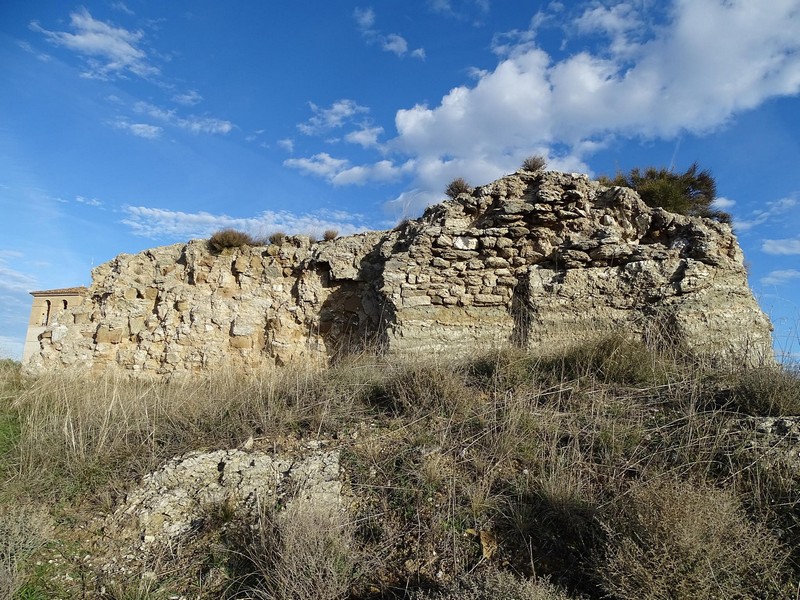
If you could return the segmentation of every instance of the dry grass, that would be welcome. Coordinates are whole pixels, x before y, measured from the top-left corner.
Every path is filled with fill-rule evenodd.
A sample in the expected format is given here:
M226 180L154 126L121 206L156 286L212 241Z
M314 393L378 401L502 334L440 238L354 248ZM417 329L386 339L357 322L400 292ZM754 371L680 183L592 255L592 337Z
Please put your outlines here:
M678 589L683 597L711 597L702 589L716 589L719 597L758 597L757 588L779 596L798 583L800 478L785 439L764 438L742 425L742 413L771 414L791 412L798 379L789 371L718 373L620 338L608 338L555 355L537 356L509 348L460 361L414 361L361 356L326 367L310 365L238 376L220 374L159 382L107 377L92 381L61 375L23 382L9 369L0 384L6 396L0 420L9 424L2 465L11 478L2 496L7 504L32 495L109 510L134 479L188 449L237 447L251 436L257 441L282 437L333 439L340 449L347 487L355 500L351 514L266 511L257 535L246 547L227 541L219 569L228 573L229 584L191 592L199 598L232 597L243 586L268 598L401 598L417 587L417 598L483 598L487 589L493 598L661 598L655 590ZM764 399L769 411L747 410L732 405L733 398ZM711 571L701 563L699 547L713 557ZM501 564L524 578L495 572Z
M619 498L606 526L609 536L604 555L596 566L603 588L612 596L621 600L697 600L719 598L773 598L788 597L792 590L785 588L782 573L785 551L765 526L749 522L738 502L730 491L718 490L708 485L663 478L633 487L629 493Z
M417 591L410 596L414 600L570 600L570 596L545 580L530 580L517 577L512 574L497 570L491 570L476 577L464 578L437 591Z
M52 525L50 517L43 507L27 505L7 505L0 508L0 599L13 599L27 581L24 566L30 556L40 548L52 535Z
M258 582L251 592L257 597L266 600L303 600L311 598L322 600L334 600L346 597L355 578L357 553L353 540L354 526L340 508L302 502L292 504L288 509L275 513L268 510L263 511L257 532L247 546L245 551Z

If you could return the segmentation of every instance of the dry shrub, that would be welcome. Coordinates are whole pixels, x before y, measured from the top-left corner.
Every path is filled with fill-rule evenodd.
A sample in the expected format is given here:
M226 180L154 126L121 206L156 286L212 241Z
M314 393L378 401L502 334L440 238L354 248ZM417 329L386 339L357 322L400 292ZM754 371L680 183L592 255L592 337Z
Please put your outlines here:
M326 241L330 241L336 239L339 235L339 230L329 229L323 233L323 239Z
M462 178L458 177L460 178L453 179L448 185L445 190L445 194L450 198L454 199L458 196L463 193L469 194L472 189L470 185Z
M546 580L524 579L507 572L493 569L483 573L464 577L453 583L448 585L437 591L414 591L411 596L412 600L571 600L568 595L551 584Z
M258 597L267 600L305 600L309 599L330 600L345 598L356 577L357 557L353 539L354 528L339 507L304 501L296 501L282 512L263 511L259 530L245 552L259 581L254 590Z
M785 551L763 526L749 522L732 493L707 486L661 479L633 488L630 494L619 497L606 524L609 537L605 555L595 566L601 586L618 600L692 600L718 598L734 599L787 597L782 581Z
M545 158L540 155L534 155L526 158L523 162L521 168L524 170L534 172L541 170L545 168L547 163Z
M734 386L733 403L741 411L751 415L760 416L779 416L800 415L800 374L787 368L778 366L765 366L758 368L748 369L740 373Z
M287 236L283 231L278 231L271 234L268 238L269 242L274 245L281 245L285 240Z
M251 246L259 244L250 234L232 229L223 229L213 234L207 243L212 252L221 252L225 249L230 248L236 248L244 246Z

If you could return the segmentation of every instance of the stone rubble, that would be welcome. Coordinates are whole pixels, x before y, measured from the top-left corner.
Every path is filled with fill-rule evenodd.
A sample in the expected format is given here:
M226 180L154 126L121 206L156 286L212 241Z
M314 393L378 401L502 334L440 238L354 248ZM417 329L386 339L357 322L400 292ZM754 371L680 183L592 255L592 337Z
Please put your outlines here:
M385 232L370 232L313 244L306 236L290 236L280 245L228 249L215 256L202 240L152 249L133 255L123 254L93 270L87 301L64 314L40 336L41 348L25 366L29 373L78 368L100 373L112 366L131 372L159 375L207 371L225 366L245 369L300 360L330 359L342 353L372 348L392 354L445 352L454 355L511 343L531 348L553 349L612 332L660 339L721 360L753 362L772 360L771 326L748 287L742 252L729 226L707 219L678 215L646 206L632 189L603 186L581 174L520 171L430 208L421 217Z

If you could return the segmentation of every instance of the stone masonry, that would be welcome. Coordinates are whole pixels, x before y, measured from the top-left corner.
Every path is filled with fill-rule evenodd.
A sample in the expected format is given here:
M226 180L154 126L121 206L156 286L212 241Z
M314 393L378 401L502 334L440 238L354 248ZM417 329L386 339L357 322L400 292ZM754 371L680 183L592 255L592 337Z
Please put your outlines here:
M385 232L370 232L313 244L306 236L290 236L280 245L240 247L213 254L203 239L152 249L133 255L121 255L95 269L85 302L60 314L39 338L40 347L25 365L29 373L78 368L98 372L114 367L133 372L157 374L197 372L228 366L244 369L299 360L332 359L343 353L371 349L394 354L420 353L456 355L510 344L550 350L614 332L649 338L726 360L754 362L772 359L771 326L748 287L741 249L728 225L650 208L630 188L605 187L581 174L520 171L429 208L422 217Z

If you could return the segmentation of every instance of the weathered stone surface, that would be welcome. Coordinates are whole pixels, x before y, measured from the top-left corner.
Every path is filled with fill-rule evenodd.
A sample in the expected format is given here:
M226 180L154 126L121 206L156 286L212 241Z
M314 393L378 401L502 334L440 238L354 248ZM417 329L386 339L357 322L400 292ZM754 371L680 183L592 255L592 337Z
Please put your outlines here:
M463 353L508 343L549 348L620 330L638 336L658 335L674 344L729 360L756 361L772 358L770 324L748 289L742 253L729 226L706 219L686 217L647 207L632 189L604 187L583 175L550 172L519 172L428 209L421 218L386 232L373 232L312 244L303 236L288 237L281 245L235 248L214 256L201 240L121 256L95 269L87 300L57 327L41 334L40 349L25 366L31 372L82 366L98 372L113 365L134 372L161 374L201 371L227 365L241 369L299 360L323 359L371 346L390 353L425 352Z
M208 452L192 452L170 460L158 470L145 476L136 488L132 489L113 512L98 519L100 535L90 562L99 570L113 576L138 573L155 558L180 547L184 553L190 553L198 535L215 527L225 527L226 521L250 524L251 529L259 524L262 514L273 512L280 518L310 510L345 514L349 505L343 497L338 449L328 448L325 440L310 442L290 453L277 454L256 450L219 450Z

